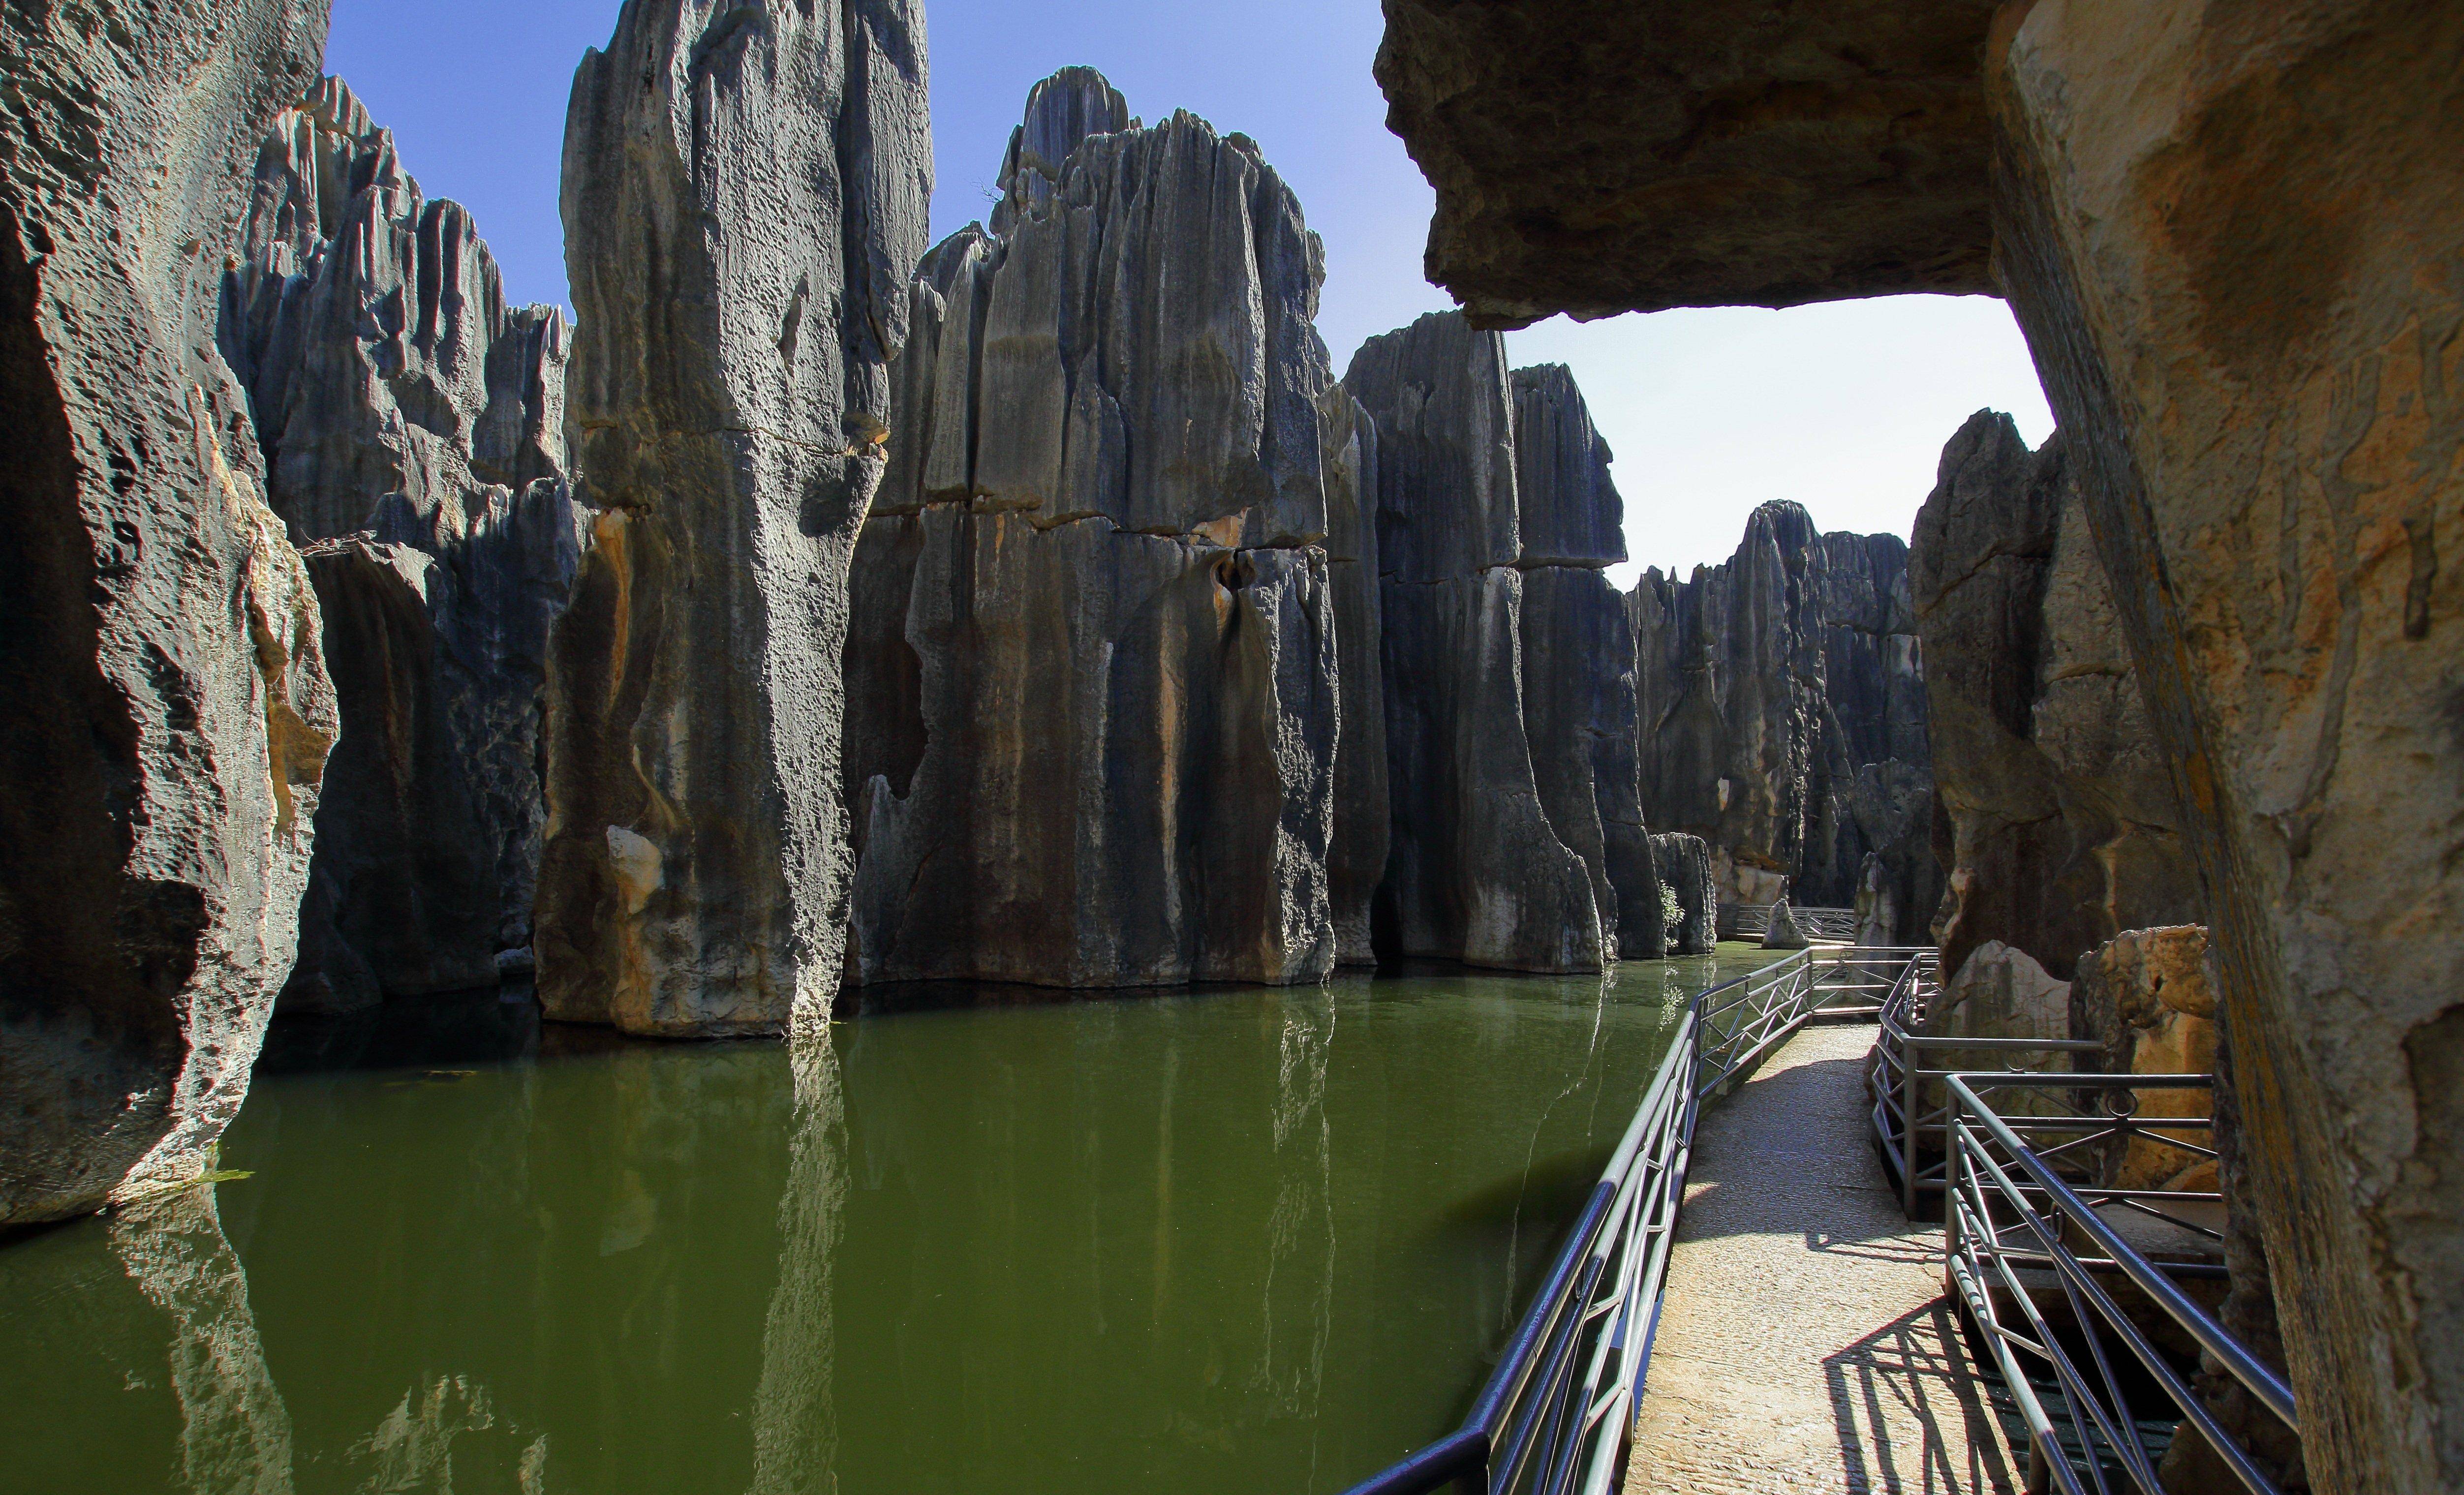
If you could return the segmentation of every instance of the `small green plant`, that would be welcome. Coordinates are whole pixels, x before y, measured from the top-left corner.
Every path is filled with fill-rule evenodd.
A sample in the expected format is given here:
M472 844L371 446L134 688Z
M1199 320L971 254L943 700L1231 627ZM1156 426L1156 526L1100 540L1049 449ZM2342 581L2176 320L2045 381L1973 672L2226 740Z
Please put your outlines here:
M1681 936L1684 920L1684 914L1673 887L1663 882L1660 890L1665 938L1672 944Z

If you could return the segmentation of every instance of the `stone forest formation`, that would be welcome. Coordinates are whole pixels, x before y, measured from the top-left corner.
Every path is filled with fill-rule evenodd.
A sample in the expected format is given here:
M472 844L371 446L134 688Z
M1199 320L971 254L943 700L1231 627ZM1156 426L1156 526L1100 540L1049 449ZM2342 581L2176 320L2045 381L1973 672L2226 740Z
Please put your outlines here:
M1148 125L1093 68L1065 67L1028 93L986 218L931 245L927 39L919 0L630 0L573 77L561 197L574 310L510 304L479 223L413 167L324 56L322 0L11 3L0 20L0 1229L130 1205L209 1171L273 1020L361 1013L529 981L545 1019L668 1040L816 1033L873 987L976 981L1058 989L1303 984L1411 959L1558 977L1709 952L1740 910L1854 910L1860 944L1939 947L1947 1036L2093 1038L2119 1072L2222 1072L2229 1323L2287 1366L2304 1413L2295 1488L2421 1492L2464 1485L2464 1005L2455 993L2464 603L2464 7L2375 3L1389 0L1376 80L1437 200L1427 268L1459 302L1334 357L1315 327L1326 251L1257 142L1182 110ZM1755 508L1729 561L1617 586L1629 500L1570 369L1510 366L1505 332L1545 318L1913 293L1997 295L2013 305L2060 425L2036 450L1989 409L1949 436L1910 537L1828 533L1788 496Z

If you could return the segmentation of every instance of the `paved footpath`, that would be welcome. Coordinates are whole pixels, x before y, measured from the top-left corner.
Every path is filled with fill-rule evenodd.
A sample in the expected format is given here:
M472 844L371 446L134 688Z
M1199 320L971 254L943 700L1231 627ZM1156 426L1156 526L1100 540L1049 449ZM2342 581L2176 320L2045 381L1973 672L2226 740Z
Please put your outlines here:
M1870 1146L1862 1066L1877 1029L1856 1025L1808 1027L1787 1043L1742 1089L1707 1109L1699 1124L1684 1209L1625 1491L1720 1495L1823 1490L1924 1495L2013 1490L2024 1484L1958 1339L1954 1314L1942 1298L1944 1264L1940 1227L1907 1222Z

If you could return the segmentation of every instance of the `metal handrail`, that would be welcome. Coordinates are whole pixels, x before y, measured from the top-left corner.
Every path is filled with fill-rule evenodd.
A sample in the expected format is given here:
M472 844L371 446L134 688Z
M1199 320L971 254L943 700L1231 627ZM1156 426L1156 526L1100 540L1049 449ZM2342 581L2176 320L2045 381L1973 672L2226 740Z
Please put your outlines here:
M1463 1480L1486 1495L1603 1495L1615 1474L1655 1336L1700 1106L1725 1092L1737 1076L1840 997L1888 989L1879 970L1930 952L1866 949L1805 950L1692 996L1639 1107L1533 1301L1460 1428L1356 1485L1346 1495L1424 1495Z
M2050 1131L2068 1137L2062 1149L2079 1145L2080 1118L2002 1117L1984 1102L1979 1089L2125 1091L2212 1087L2212 1076L2111 1074L2036 1075L1964 1072L1949 1075L1945 1222L1947 1287L1958 1294L1978 1327L2028 1426L2037 1460L2065 1495L2109 1491L2099 1445L2145 1495L2162 1495L2156 1466L2138 1438L2129 1401L2104 1342L2117 1339L2255 1495L2277 1495L2277 1487L2096 1279L2119 1277L2130 1283L2298 1437L2299 1427L2290 1388L2174 1285L2180 1266L2154 1264L2116 1233L2097 1206L2154 1193L2074 1186L2021 1133ZM2017 1269L2051 1269L2059 1283L2097 1375L2092 1380L2047 1321ZM2021 1355L2050 1369L2083 1455L2085 1480L2066 1453ZM2198 1130L2203 1118L2160 1117L2146 1125L2174 1131ZM2082 1258L2068 1243L2074 1229L2105 1255ZM2206 1156L2209 1151L2147 1129L2140 1134ZM1992 1289L1997 1278L2023 1323L2011 1322ZM2033 1241L2033 1250L2007 1243L2013 1235Z
M1867 1061L1872 1128L1882 1152L1898 1173L1904 1214L1916 1217L1920 1196L1943 1194L1948 1101L1924 1110L1925 1085L1972 1068L1925 1067L1922 1056L1936 1051L2009 1054L2015 1073L2022 1055L2042 1058L2066 1053L2101 1052L2104 1045L2096 1040L1966 1037L1922 1033L1929 1000L1940 994L1939 956L1934 952L1930 958L1906 964L1900 981L1880 1005L1878 1041ZM1934 1140L1934 1163L1926 1163L1925 1140Z
M1812 940L1837 943L1854 943L1858 936L1858 915L1854 909L1803 907L1792 903L1789 908L1799 932ZM1715 929L1721 938L1757 941L1767 934L1773 905L1730 902L1720 905Z

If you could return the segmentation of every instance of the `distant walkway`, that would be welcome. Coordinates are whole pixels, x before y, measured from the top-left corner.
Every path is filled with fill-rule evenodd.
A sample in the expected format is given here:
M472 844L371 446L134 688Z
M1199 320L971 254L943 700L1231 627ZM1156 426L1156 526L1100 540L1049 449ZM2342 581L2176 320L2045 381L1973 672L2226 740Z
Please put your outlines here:
M1740 1091L1707 1109L1701 1121L1626 1494L1719 1495L1822 1490L1923 1495L2015 1490L2025 1484L1960 1346L1954 1312L1945 1301L1941 1229L1906 1221L1870 1147L1861 1065L1877 1034L1873 1025L1808 1027L1783 1046Z

